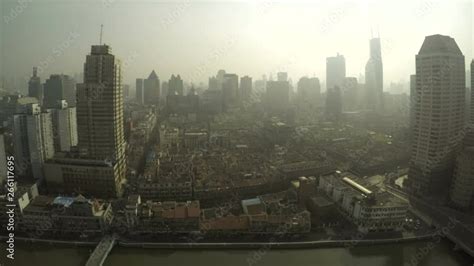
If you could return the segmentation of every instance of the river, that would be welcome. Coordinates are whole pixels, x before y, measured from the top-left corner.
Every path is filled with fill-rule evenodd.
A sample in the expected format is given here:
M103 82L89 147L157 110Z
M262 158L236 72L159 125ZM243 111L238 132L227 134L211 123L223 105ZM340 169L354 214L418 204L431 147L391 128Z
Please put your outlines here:
M104 266L140 266L144 265L171 266L191 265L195 266L204 265L235 266L239 265L252 266L295 266L314 265L344 266L348 265L375 266L397 266L401 265L440 266L474 265L474 260L462 252L453 250L453 246L450 242L444 241L434 244L432 249L429 241L398 244L392 244L373 246L357 246L350 248L337 248L270 250L261 249L257 250L166 250L115 247L105 262ZM63 247L54 245L17 243L14 263L6 263L6 265L35 266L81 266L85 264L92 247ZM5 244L0 244L2 251L0 262L5 263Z

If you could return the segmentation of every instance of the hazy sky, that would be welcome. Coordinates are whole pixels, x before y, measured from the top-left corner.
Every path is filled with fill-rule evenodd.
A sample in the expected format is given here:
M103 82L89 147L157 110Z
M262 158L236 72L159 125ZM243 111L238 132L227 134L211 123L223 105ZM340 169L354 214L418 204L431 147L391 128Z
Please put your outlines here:
M379 31L382 43L385 83L409 79L409 75L415 71L415 57L426 35L441 34L454 37L466 58L466 69L473 56L473 4L471 0L349 1L182 1L132 0L0 0L2 16L0 31L1 74L6 78L29 78L32 66L40 66L40 75L43 80L52 73L71 74L81 72L86 54L90 53L90 45L99 43L100 24L104 24L103 42L112 45L113 53L121 59L124 65L124 82L134 84L135 78L148 76L153 68L161 80L168 80L172 73L179 73L185 81L205 82L220 69L243 76L249 75L256 79L265 74L287 71L294 83L303 75L316 76L325 81L325 58L339 53L345 56L348 76L358 77L364 70L368 56L371 27L375 36Z

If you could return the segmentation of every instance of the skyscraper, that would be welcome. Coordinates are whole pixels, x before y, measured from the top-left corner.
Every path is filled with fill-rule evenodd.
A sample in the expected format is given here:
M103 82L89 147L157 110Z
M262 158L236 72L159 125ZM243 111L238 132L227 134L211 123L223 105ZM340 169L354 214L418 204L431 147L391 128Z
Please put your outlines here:
M345 60L344 56L337 54L337 57L328 57L326 61L326 85L327 89L326 102L326 114L329 118L338 120L342 114L343 105L342 93L342 89L346 75L346 71Z
M236 74L226 73L228 74L224 74L224 79L222 87L223 97L224 106L226 109L230 105L236 102L238 98L238 92L239 84L238 75Z
M245 77L241 77L240 82L240 92L242 100L246 100L250 99L252 92L252 78L248 76L243 76Z
M39 180L43 179L43 165L46 160L54 156L53 132L51 112L42 112L39 104L29 104L25 113L17 114L13 116L13 124L14 148L15 160L17 165L16 169L19 175L31 176Z
M337 86L340 87L343 85L344 78L346 77L346 72L345 59L343 55L337 54L337 56L335 57L328 57L326 60L326 86L327 90L333 89L333 88Z
M226 71L222 69L220 70L219 70L216 76L217 82L217 88L218 90L222 90L224 81L224 76L226 73Z
M288 81L269 81L265 84L267 85L265 97L265 110L272 113L276 112L277 113L285 111L289 108L289 95L290 87Z
M120 63L111 52L110 46L104 45L93 45L91 54L87 55L86 62L84 66L84 84L78 84L77 122L78 126L78 144L81 154L89 158L100 160L110 159L119 160L123 160L125 149L125 142L123 132L123 97L121 89L121 72Z
M366 94L367 108L374 111L379 111L383 110L383 67L381 51L381 47L380 38L374 38L370 40L370 57L366 65L365 74Z
M43 87L39 76L37 76L37 69L35 66L33 69L33 75L30 79L28 85L28 96L37 98L41 106L43 103Z
M124 100L129 98L130 92L130 85L126 84L128 85L123 85L123 90L122 88L123 94L123 96Z
M137 79L136 80L136 97L137 103L142 104L144 103L144 84L143 79L139 78Z
M168 81L163 81L162 84L161 89L160 104L162 105L166 104L166 101L169 94L169 85Z
M343 82L342 89L341 93L343 98L342 105L343 106L345 111L355 111L359 106L358 98L359 92L359 85L356 77L346 77Z
M87 55L84 67L84 83L77 85L77 106L78 154L72 153L60 156L56 156L45 165L45 171L48 187L53 192L57 186L63 191L70 193L74 192L103 198L120 196L122 192L122 186L126 179L126 161L123 112L123 95L121 87L121 72L120 61L112 54L109 45L92 45L91 54Z
M306 103L312 106L316 106L319 105L320 97L320 84L319 79L314 77L315 78L301 77L297 84L297 91L298 99L300 103Z
M56 107L61 100L66 100L69 107L74 107L76 104L75 81L67 75L51 75L49 79L47 79L44 85L44 97L43 104L45 108L52 108Z
M422 46L416 57L416 82L415 91L413 96L414 102L414 124L412 130L412 147L409 173L408 186L412 194L419 196L446 196L451 180L456 148L462 137L461 133L464 123L465 72L464 56L453 38L440 35L426 36Z
M338 86L336 86L331 89L328 89L326 97L326 116L331 120L338 120L341 118L343 109L343 98L342 89Z
M184 94L184 88L183 81L178 73L177 77L173 74L170 79L168 83L168 95L178 95L183 96Z
M286 72L278 72L277 75L277 81L288 81L288 73Z
M144 80L143 89L144 87L144 102L147 104L157 104L159 103L160 91L160 81L157 75L153 69L148 78Z
M209 77L208 84L208 86L209 90L214 91L220 90L218 81L216 77Z

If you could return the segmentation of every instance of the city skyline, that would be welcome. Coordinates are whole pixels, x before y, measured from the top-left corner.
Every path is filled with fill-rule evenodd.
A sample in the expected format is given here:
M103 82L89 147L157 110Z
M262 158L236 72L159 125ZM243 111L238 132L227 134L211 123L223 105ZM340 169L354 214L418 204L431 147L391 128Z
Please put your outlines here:
M73 64L87 49L87 45L99 42L100 25L104 24L103 42L113 46L114 50L124 65L124 84L134 84L136 78L144 76L154 69L161 80L166 80L174 73L180 74L185 82L204 83L220 69L259 79L263 75L283 71L288 73L294 85L301 76L317 77L325 84L325 58L338 52L346 58L347 76L356 77L363 75L369 52L368 42L371 38L380 36L384 63L384 87L388 88L391 82L409 82L409 75L414 72L413 54L418 52L417 43L422 42L421 36L436 34L449 35L456 39L466 58L472 58L472 2L459 0L455 6L445 2L416 1L398 6L392 1L384 1L378 4L370 1L360 2L309 3L304 1L291 4L285 1L248 3L244 2L223 3L209 2L174 2L148 1L130 5L125 1L105 1L94 3L74 3L76 10L73 15L69 5L47 2L27 2L18 14L8 14L18 4L13 1L2 2L4 28L1 33L5 40L1 48L2 66L1 72L8 83L12 79L25 79L30 76L32 66L39 66L39 76L44 80L51 74L72 74L81 72L81 64ZM42 36L39 45L27 49L26 45L30 30ZM89 4L97 8L88 11L89 20L83 21L78 18ZM24 28L29 24L41 18L41 24L30 29ZM402 12L404 16L403 21L390 18ZM244 17L244 25L233 16ZM445 23L434 23L442 18ZM46 12L50 12L47 18L42 17ZM16 53L5 52L14 49ZM127 7L127 15L122 14ZM133 16L141 16L137 21ZM411 23L416 26L403 26ZM157 16L162 19L151 19Z
M437 265L450 266L471 265L474 255L474 117L473 0L396 2L392 0L334 1L228 1L90 0L66 2L62 0L6 0L1 2L0 93L0 213L0 265L116 265L216 265L222 260L231 265L263 266L298 265Z

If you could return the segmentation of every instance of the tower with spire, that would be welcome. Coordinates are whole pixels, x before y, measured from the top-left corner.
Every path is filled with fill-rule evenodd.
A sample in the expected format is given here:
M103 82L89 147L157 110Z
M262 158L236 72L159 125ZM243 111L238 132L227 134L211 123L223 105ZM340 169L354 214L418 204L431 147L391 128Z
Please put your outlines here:
M366 94L365 96L366 104L367 109L374 111L381 112L384 108L383 81L383 66L381 50L381 43L379 33L377 37L371 36L370 43L370 56L365 69L365 82L366 86L365 90Z

